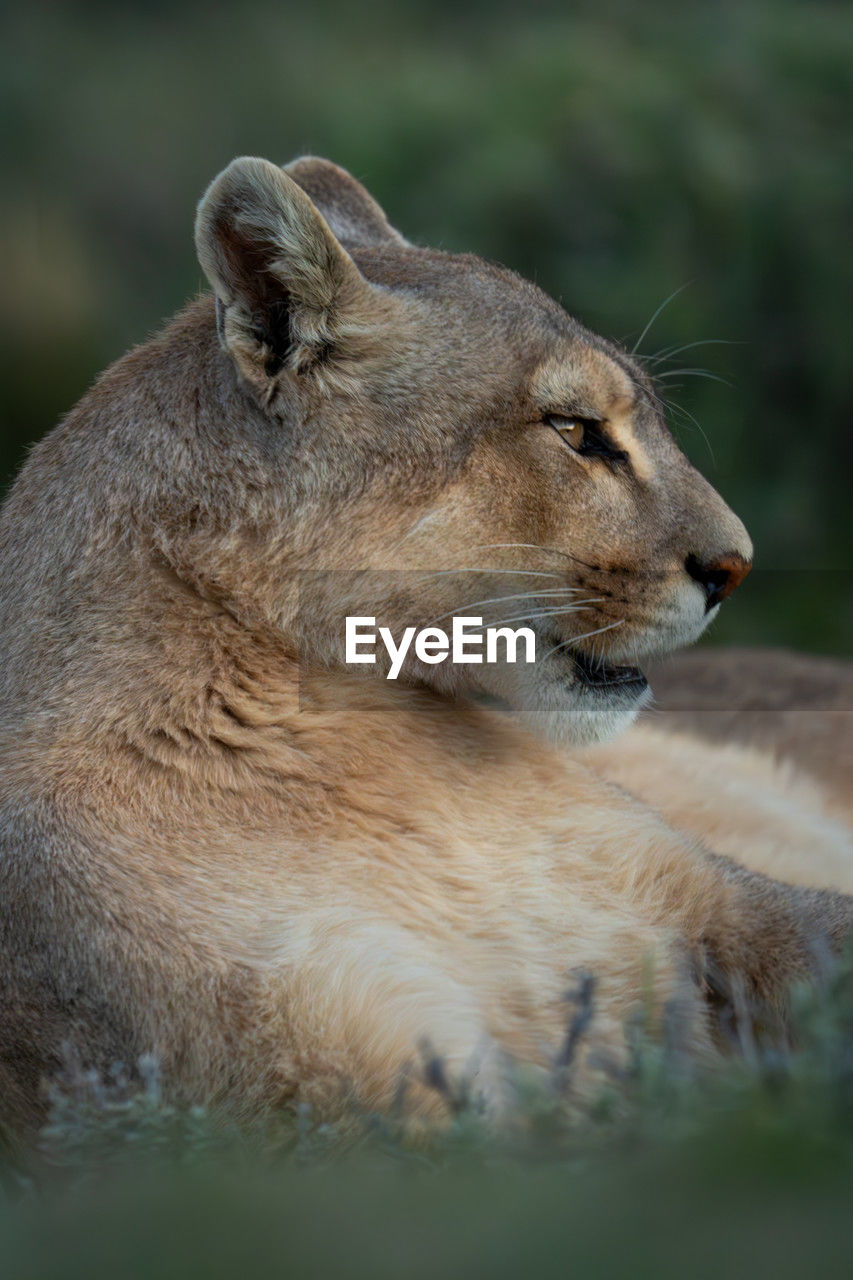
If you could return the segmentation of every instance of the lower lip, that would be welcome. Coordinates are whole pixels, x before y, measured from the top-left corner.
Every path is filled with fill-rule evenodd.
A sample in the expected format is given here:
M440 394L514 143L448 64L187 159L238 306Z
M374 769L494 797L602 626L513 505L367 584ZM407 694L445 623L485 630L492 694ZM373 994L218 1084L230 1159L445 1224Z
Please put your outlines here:
M639 669L630 667L603 667L596 669L575 660L575 673L578 684L593 693L623 693L637 695L646 690L648 686L646 678Z

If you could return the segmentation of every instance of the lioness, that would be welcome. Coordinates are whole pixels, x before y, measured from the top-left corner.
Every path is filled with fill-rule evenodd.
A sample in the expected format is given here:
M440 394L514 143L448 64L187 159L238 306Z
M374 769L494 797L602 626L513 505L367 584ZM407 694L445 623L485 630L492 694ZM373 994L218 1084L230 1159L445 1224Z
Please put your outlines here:
M756 871L812 861L816 883L850 887L853 841L840 809L812 783L788 784L765 758L637 727L610 747L649 696L638 663L693 641L748 571L753 551L743 525L675 447L651 382L624 350L584 329L532 284L479 259L410 246L356 180L326 160L301 159L284 170L260 159L236 159L212 184L198 208L198 258L214 290L103 375L67 419L30 454L0 519L2 980L0 1044L4 1116L20 1126L39 1122L43 1082L68 1051L98 1071L156 1053L172 1096L254 1114L298 1098L331 1113L347 1097L381 1109L407 1079L411 1112L430 1116L445 1104L423 1078L422 1055L439 1056L449 1079L466 1079L496 1116L507 1105L509 1062L549 1068L564 1038L568 992L580 971L595 979L590 1025L573 1066L581 1095L623 1051L625 1019L642 1004L652 1017L676 1001L684 1044L697 1055L715 1051L713 1003L729 996L779 1006L790 979L807 973L848 931L851 901L838 892L782 884ZM527 621L540 641L535 664L433 665L410 653L400 679L344 663L344 615L371 615L395 631L462 614Z

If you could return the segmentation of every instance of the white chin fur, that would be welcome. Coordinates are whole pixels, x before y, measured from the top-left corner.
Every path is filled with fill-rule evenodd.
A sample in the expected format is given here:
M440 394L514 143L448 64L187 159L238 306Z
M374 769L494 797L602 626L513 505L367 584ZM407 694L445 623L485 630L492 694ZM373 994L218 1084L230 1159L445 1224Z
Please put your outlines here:
M477 684L487 692L499 696L517 711L531 729L554 743L575 746L592 745L609 741L630 727L653 696L649 688L631 691L616 687L609 693L588 688L572 678L571 662L558 660L527 666L480 667ZM718 612L718 607L706 614L700 594L688 583L667 614L644 634L635 634L621 647L618 632L608 645L607 662L615 664L631 665L649 658L659 658L695 642Z
M517 711L531 729L555 744L577 746L591 745L608 741L628 728L652 696L649 689L634 693L616 692L610 694L588 689L574 682L556 663L549 672L541 667L491 668L488 680L481 680L481 687L487 692L501 697Z
M592 745L609 741L623 732L634 722L643 706L650 700L651 692L648 688L634 697L611 698L571 687L561 692L555 689L543 689L539 697L527 698L517 707L528 726L555 744L577 746Z

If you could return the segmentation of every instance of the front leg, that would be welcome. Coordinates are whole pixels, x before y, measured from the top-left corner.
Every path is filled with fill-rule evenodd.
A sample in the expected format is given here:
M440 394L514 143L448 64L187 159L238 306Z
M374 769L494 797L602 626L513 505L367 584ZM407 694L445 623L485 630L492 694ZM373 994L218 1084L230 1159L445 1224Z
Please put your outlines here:
M748 1000L782 1009L792 981L818 976L830 958L839 953L853 925L853 897L831 890L806 888L783 883L739 865L735 860L714 852L668 825L664 818L621 792L613 792L611 810L621 809L619 821L631 826L631 842L597 850L596 861L604 894L625 899L659 924L676 930L692 955L698 976L710 991L731 995L737 991Z
M711 917L701 941L705 979L713 990L728 997L737 988L748 999L780 1008L793 981L819 976L840 952L853 928L853 897L835 891L792 886L751 871L720 855L706 854L707 861L721 879L720 910Z
M358 1107L381 1112L401 1107L407 1116L431 1120L445 1120L463 1094L495 1119L505 1110L508 1101L506 1061L485 1024L477 992L416 933L388 919L340 907L305 913L279 942L278 959L282 967L283 1055L280 1071L297 1084L297 1097L328 1115L355 1102Z

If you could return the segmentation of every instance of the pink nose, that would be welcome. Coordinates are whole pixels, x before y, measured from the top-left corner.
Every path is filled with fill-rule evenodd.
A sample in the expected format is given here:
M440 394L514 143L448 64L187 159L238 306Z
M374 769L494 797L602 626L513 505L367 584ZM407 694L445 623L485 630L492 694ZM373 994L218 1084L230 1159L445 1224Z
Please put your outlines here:
M739 553L731 553L708 565L704 564L692 554L687 557L685 565L688 574L705 591L706 601L706 611L711 609L729 596L741 583L750 571L753 562L745 560Z

